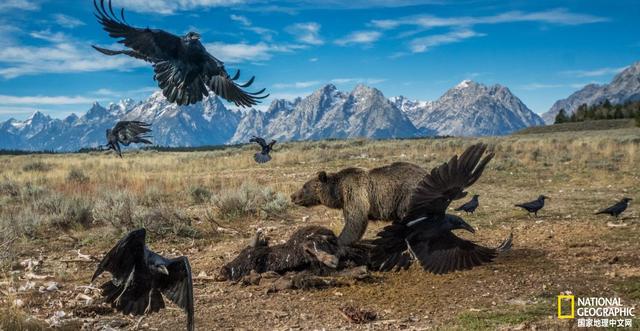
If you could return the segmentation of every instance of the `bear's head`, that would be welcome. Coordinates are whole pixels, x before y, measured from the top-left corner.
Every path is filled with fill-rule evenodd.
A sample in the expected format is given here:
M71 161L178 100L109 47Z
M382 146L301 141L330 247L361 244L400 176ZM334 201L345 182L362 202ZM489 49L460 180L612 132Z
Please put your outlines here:
M338 192L338 177L334 174L329 174L324 171L321 171L313 178L305 183L301 189L291 195L291 201L295 204L300 206L309 207L319 205L324 205L331 208L341 208L341 199Z

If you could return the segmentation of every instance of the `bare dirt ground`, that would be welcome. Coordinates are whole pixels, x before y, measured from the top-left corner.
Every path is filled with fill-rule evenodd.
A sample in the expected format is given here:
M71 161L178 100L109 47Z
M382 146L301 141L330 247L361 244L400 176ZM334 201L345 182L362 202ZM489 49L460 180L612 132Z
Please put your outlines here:
M196 326L198 330L393 330L456 329L460 330L531 329L545 330L577 328L574 321L556 319L556 296L567 290L579 296L621 297L624 305L637 307L640 302L640 210L635 202L640 201L640 129L627 129L589 133L541 135L480 139L491 144L497 155L470 193L480 194L481 205L476 214L463 217L478 230L473 240L493 247L513 232L514 248L491 264L468 271L436 276L423 272L417 267L397 273L373 273L369 279L327 289L269 292L267 285L250 286L212 281L219 268L244 248L257 228L263 228L274 243L285 239L300 226L317 224L339 231L342 223L342 213L319 206L309 209L288 205L279 213L256 212L238 217L221 214L220 198L247 182L289 195L319 170L334 171L347 166L375 167L399 160L414 162L430 169L477 140L463 139L366 142L362 141L302 143L281 146L272 163L262 166L252 163L250 146L215 152L127 154L122 161L110 155L85 155L0 157L1 170L0 203L4 225L5 265L0 282L0 304L3 308L0 329L45 329L51 325L64 329L182 330L185 326L185 314L174 306L139 321L116 313L99 303L98 292L87 287L97 262L78 253L100 259L130 225L99 220L100 198L117 191L127 191L137 198L137 208L179 209L194 235L185 236L183 230L150 232L148 243L151 248L166 255L188 255L195 275ZM23 198L35 185L68 199L81 198L89 200L87 209L93 212L88 222L63 226L52 215L43 215L27 229L14 225L26 219L25 210L36 209L43 197ZM627 195L635 200L618 223L593 212ZM349 323L339 311L345 305L377 312L377 320L363 324ZM538 218L532 218L512 204L535 199L540 193L552 197ZM202 201L193 197L193 185L209 190L213 196ZM150 188L168 195L157 202L145 202ZM88 179L74 181L69 171L80 168ZM28 166L37 162L52 166L46 171L31 171ZM370 224L366 237L373 237L384 221ZM7 182L12 182L20 193L12 195Z

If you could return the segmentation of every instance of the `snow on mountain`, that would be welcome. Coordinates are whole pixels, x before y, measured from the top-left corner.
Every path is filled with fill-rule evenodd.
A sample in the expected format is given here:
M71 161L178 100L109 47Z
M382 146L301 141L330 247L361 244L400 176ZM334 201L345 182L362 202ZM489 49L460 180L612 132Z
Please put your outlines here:
M541 116L547 124L552 124L560 110L563 109L569 114L573 113L581 104L594 105L602 103L607 99L612 104L621 104L630 101L635 101L640 100L640 62L636 62L615 76L611 83L603 85L590 84L572 94L567 98L556 101L550 109Z
M380 90L359 84L350 92L339 91L333 84L326 85L304 98L298 98L292 101L274 100L265 112L253 109L238 111L228 110L218 97L212 95L196 105L180 106L167 102L160 92L153 93L147 100L137 103L129 99L103 106L96 102L86 113L80 116L73 114L63 119L53 119L37 111L23 122L12 119L0 124L0 149L72 151L104 144L106 130L121 120L138 120L152 123L154 144L165 146L195 146L245 143L254 135L282 141L364 137L373 139L398 138L438 135L503 135L530 125L541 125L542 121L506 88L498 85L489 87L470 81L464 81L435 101L415 101L402 97L386 98Z
M246 141L254 134L263 135L273 139L284 141L295 140L314 140L332 138L353 138L357 137L380 138L417 137L418 132L406 115L392 104L379 90L359 84L349 93L339 91L334 85L330 84L317 90L305 98L292 101L274 100L265 114L252 113L243 119L231 142L236 143Z
M500 85L486 86L470 80L465 80L448 91L436 101L428 102L411 101L403 97L396 97L391 100L407 113L416 127L421 130L426 130L439 135L470 136L497 135L504 135L531 126L544 124L540 118L523 104L520 100L511 93L509 89Z

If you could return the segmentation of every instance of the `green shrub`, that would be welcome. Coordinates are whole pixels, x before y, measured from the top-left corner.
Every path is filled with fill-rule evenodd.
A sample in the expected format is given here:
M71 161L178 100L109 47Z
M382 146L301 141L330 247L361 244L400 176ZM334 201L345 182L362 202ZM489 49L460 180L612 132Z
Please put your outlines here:
M89 181L89 177L83 172L83 170L76 168L72 168L69 172L67 176L67 181L79 184L81 184L85 183Z
M53 169L53 165L46 163L42 161L35 161L25 164L23 167L23 171L28 172L47 172Z
M290 205L289 201L283 194L279 193L268 187L264 188L252 183L245 182L237 189L230 189L220 192L213 197L213 204L218 210L219 215L224 218L239 218L251 216L262 216L267 217L280 216L285 213L287 209Z
M193 199L194 203L199 204L207 202L209 202L212 196L212 194L207 188L200 186L195 186L197 187L192 187L190 191L192 199Z
M14 198L19 196L21 192L19 185L15 182L8 179L4 179L0 184L0 195L9 196Z

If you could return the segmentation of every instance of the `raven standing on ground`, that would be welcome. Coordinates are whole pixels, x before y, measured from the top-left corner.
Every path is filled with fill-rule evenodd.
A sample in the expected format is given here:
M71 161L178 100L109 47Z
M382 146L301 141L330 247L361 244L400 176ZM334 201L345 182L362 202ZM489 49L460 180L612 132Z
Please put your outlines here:
M516 206L525 209L529 214L532 213L537 217L537 212L544 207L545 201L545 199L549 199L549 197L542 195L540 195L536 200L524 203L514 205Z
M601 214L607 214L613 216L617 219L619 216L621 214L627 209L629 201L633 200L630 198L625 197L620 201L612 206L611 206L596 213L596 215Z
M162 294L187 312L187 330L194 331L194 311L192 273L187 257L180 257L173 259L167 259L149 250L145 244L146 230L140 229L131 232L117 243L115 247L110 250L99 265L92 278L92 283L101 274L106 271L112 273L112 279L101 286L102 294L107 302L115 309L125 314L140 315L154 313L165 307Z
M119 143L128 146L132 143L137 143L152 144L152 142L147 139L152 137L147 134L153 130L149 129L150 124L139 121L120 121L115 125L113 129L107 129L106 131L107 145L108 149L116 151L122 159L122 155Z
M254 160L258 163L265 163L270 161L272 157L268 154L272 151L274 145L276 144L276 140L272 140L268 145L265 140L265 139L259 137L253 136L250 140L251 143L256 143L260 145L262 149L261 152L256 153L254 156Z
M120 12L120 18L115 14L110 0L106 9L104 0L100 0L100 7L95 0L94 5L98 21L111 37L115 38L131 50L111 50L93 46L97 51L110 56L123 54L152 63L154 68L154 76L168 101L180 105L188 105L197 103L210 94L209 90L240 107L249 107L257 104L260 100L269 96L262 95L265 89L255 92L249 92L242 90L252 84L255 77L243 84L235 83L240 74L239 70L232 78L227 72L223 62L209 54L200 41L200 34L191 31L182 37L177 36L159 29L137 28L129 25L124 19L124 8Z
M474 195L470 201L466 203L455 209L455 211L464 211L464 212L473 214L479 205L479 200L478 202L479 195Z
M421 181L411 197L408 214L403 219L384 228L373 242L372 263L374 268L384 271L406 269L411 265L414 259L418 259L425 270L437 274L442 274L459 270L465 270L491 261L501 252L510 249L512 240L511 236L496 248L486 248L452 234L452 230L461 229L474 233L474 229L460 217L445 212L452 201L463 198L468 194L464 190L478 180L487 164L493 157L493 152L480 160L487 147L483 144L477 144L468 148L460 157L454 156L450 161L435 168Z

